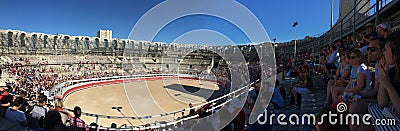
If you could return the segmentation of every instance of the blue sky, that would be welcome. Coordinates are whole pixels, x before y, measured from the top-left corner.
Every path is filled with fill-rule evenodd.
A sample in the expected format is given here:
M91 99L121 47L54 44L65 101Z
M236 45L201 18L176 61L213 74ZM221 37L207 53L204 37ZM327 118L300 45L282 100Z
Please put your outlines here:
M0 10L0 29L11 29L20 30L28 32L41 32L51 34L61 33L60 34L91 36L94 37L98 29L109 29L113 30L113 37L118 38L128 38L132 29L140 18L148 11L163 1L159 0L112 0L83 1L79 0L61 1L27 1L3 0ZM270 39L276 38L278 42L285 42L293 39L293 30L292 23L298 20L297 33L297 39L303 38L308 35L312 36L329 30L330 14L330 0L238 0L238 2L251 11L260 22L267 32ZM220 43L228 40L237 44L249 43L249 39L238 27L226 20L214 16L204 15L193 15L179 18L169 23L162 29L158 33L152 41L186 43ZM338 12L338 0L335 0L334 22L336 21ZM230 14L235 15L240 19L242 15L238 12L234 11ZM214 5L218 8L224 9L229 7L222 5ZM190 6L192 5L178 5L175 7ZM193 36L200 39L193 40ZM178 10L174 8L170 10Z

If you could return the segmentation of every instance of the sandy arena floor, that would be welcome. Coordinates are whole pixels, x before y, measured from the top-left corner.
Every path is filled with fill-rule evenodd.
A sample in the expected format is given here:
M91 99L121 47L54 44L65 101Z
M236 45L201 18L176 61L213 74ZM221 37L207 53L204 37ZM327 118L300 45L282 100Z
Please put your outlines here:
M166 79L164 80L140 81L128 82L116 84L105 85L93 87L75 92L69 95L64 102L66 108L72 109L76 106L80 106L83 112L113 116L144 116L155 115L187 108L189 103L196 105L200 104L210 97L213 92L220 89L215 83L210 82L193 80L183 79L178 80ZM136 126L157 121L169 121L173 120L173 115L139 120L131 120L99 118L99 124L105 127L109 127L112 123L116 123L118 128L123 124ZM82 116L81 118L88 124L96 121L94 117ZM110 108L112 107L122 107L121 112ZM177 114L176 117L181 117L181 114ZM185 114L186 116L189 112L187 110Z

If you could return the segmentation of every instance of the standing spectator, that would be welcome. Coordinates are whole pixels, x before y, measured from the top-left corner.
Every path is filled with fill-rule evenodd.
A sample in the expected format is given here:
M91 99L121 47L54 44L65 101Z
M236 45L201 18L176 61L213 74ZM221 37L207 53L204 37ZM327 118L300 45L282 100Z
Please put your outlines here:
M189 103L189 107L194 109L190 109L190 111L188 117L196 115L195 114L195 109L193 107L192 103Z
M39 128L34 131L59 131L60 127L60 126L62 123L60 114L57 112L59 111L51 110L45 115L44 122L44 126L43 128Z
M79 106L75 106L74 109L74 119L73 117L70 121L70 130L73 131L84 131L86 130L85 123L81 118L80 120L81 112L81 108Z
M116 123L112 123L110 127L116 129L114 128L118 128L117 127Z
M23 99L23 103L22 106L17 110L23 111L23 112L27 111L27 108L29 105L27 98L27 92L25 91L21 91L20 95Z
M13 99L13 98L9 93L8 91L9 87L0 87L0 114L1 112L0 116L4 116L5 111L4 113L4 111L10 106Z
M36 129L42 127L43 127L43 121L45 116L47 112L47 110L44 106L46 105L47 101L47 97L43 95L39 95L39 104L34 106L32 110L29 114L29 116L30 114L32 119L33 120L29 121L29 126L34 129Z
M10 121L16 123L16 125L20 126L21 127L25 127L27 124L27 120L25 116L24 112L17 110L23 105L24 99L21 97L17 97L14 101L14 105L6 110L5 113L5 118Z
M70 114L62 110L64 109L64 108L62 100L59 98L55 99L54 102L55 110L59 112L61 116L62 120L62 123L65 124L66 124L67 120L71 117L72 117Z

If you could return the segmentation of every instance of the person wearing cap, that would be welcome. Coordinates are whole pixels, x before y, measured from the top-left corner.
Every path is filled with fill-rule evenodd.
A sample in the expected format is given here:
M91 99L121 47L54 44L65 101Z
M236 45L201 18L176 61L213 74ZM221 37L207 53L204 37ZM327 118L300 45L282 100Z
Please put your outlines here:
M379 24L377 27L377 29L379 36L385 38L386 39L388 35L388 29L386 25L384 24Z

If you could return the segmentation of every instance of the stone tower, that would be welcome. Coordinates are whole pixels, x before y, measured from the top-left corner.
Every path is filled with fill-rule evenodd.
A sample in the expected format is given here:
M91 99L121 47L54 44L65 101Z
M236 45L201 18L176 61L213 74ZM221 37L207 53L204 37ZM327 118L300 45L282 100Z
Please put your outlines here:
M111 40L112 38L112 30L101 30L97 31L97 37L101 39L106 39Z

